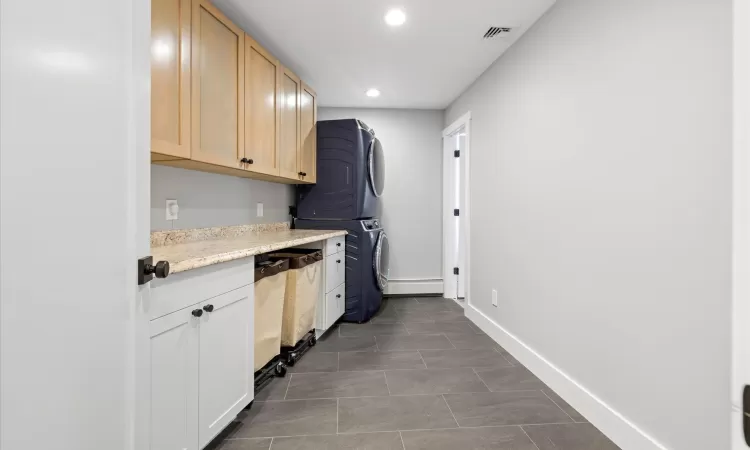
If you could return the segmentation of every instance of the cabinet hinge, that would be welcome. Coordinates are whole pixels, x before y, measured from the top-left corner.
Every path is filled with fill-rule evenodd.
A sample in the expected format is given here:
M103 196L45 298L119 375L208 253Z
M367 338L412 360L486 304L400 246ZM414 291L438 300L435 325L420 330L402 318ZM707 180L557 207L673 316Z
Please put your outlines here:
M454 216L459 216L460 212L459 209L454 209Z

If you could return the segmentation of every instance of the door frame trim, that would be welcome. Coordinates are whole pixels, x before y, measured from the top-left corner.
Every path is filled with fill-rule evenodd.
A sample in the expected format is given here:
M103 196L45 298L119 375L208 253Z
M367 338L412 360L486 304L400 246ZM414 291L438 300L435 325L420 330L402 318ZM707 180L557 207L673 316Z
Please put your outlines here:
M732 224L733 228L732 243L733 252L732 261L732 363L731 386L732 448L736 450L747 449L743 436L742 423L742 386L750 381L750 326L747 322L750 317L750 279L747 275L750 271L750 130L747 125L750 121L750 41L750 0L734 0L733 19L733 102L733 205Z
M447 231L449 229L448 222L453 216L447 213L453 209L446 192L446 181L448 177L448 162L454 157L452 152L446 151L445 140L459 129L465 127L466 136L465 149L461 149L461 158L464 158L464 170L460 173L465 187L462 200L460 216L462 220L465 243L464 253L465 257L464 266L465 294L466 302L470 300L470 224L471 220L470 197L470 190L471 184L470 180L471 116L471 111L468 111L444 129L442 134L443 170L443 242L442 255L443 277L443 297L455 299L459 294L455 288L456 296L445 297L450 294L449 285L453 276L452 269L453 265L448 263L448 249L450 237Z

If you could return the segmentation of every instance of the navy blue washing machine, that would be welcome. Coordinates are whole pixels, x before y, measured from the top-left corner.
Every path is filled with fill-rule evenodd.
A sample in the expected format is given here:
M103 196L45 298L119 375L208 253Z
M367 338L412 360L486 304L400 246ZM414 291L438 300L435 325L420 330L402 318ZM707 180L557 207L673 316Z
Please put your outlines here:
M356 119L320 121L317 124L317 183L313 185L301 185L297 187L296 197L297 217L311 219L353 220L380 217L381 207L380 197L383 192L385 181L385 165L382 145L375 135L374 131L363 122Z
M349 231L346 237L346 252L345 267L346 271L345 302L345 310L344 321L360 323L367 322L380 308L384 291L387 285L389 270L389 245L387 236L382 228L378 219L356 220L317 220L295 219L295 229L306 229L343 230Z

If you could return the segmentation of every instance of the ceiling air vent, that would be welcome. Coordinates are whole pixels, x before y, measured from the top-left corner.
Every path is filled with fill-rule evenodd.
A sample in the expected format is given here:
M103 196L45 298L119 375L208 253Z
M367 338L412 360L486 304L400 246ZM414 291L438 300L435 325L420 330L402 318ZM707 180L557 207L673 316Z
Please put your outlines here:
M484 39L491 39L497 37L503 37L509 34L513 29L509 27L490 27L484 35Z

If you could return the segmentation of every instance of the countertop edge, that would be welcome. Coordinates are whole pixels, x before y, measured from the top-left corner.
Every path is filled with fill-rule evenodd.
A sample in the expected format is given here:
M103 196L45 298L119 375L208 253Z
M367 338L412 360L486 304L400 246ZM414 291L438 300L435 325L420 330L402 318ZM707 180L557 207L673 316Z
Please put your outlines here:
M213 265L253 256L260 254L306 244L326 240L335 237L347 235L347 231L342 230L338 230L310 237L291 239L272 244L237 250L198 258L194 258L176 262L169 261L170 265L170 274L180 273Z

